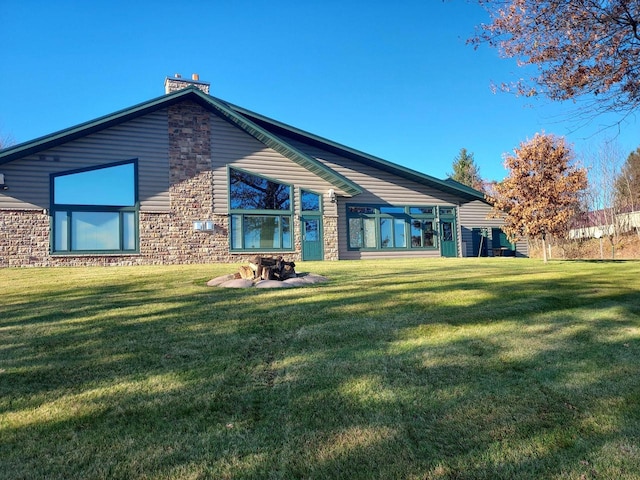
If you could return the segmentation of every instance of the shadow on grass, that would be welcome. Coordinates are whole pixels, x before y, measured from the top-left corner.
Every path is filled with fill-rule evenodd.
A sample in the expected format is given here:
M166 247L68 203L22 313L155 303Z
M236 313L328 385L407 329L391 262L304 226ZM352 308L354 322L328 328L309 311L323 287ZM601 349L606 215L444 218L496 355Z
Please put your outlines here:
M119 279L117 284L62 288L41 294L35 293L1 306L0 393L0 479L45 476L51 478L552 478L623 477L638 473L640 427L639 290L634 270L596 276L567 265L550 274L531 266L504 267L489 263L458 267L427 262L399 274L371 273L371 265L335 267L328 285L273 291L154 287L153 281Z

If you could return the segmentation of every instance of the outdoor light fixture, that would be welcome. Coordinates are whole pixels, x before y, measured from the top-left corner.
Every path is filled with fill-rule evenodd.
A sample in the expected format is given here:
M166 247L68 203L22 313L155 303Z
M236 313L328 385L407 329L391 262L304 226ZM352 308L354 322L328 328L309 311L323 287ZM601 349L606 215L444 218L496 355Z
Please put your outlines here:
M1 173L0 174L0 189L5 190L9 189L5 182L5 175Z
M336 195L334 189L329 189L328 192L329 199L331 203L336 203Z

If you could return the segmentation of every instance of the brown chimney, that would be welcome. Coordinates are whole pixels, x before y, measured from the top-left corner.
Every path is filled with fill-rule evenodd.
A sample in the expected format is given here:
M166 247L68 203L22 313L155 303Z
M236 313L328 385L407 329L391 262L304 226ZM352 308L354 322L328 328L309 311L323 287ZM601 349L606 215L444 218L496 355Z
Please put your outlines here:
M165 88L165 94L167 94L186 88L190 86L194 86L202 91L206 94L209 94L210 84L207 82L203 82L199 80L199 74L194 73L191 80L187 79L183 79L179 73L175 73L174 77L166 77L164 84Z

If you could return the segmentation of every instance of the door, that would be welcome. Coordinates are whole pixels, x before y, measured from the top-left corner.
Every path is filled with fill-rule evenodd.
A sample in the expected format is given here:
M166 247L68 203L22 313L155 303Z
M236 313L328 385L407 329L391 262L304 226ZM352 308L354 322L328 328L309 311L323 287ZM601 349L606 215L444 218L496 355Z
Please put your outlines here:
M440 232L441 254L444 257L457 257L457 250L456 229L455 220L453 219L442 219L440 222Z
M311 216L307 215L302 217L301 221L302 235L302 259L305 261L323 260L322 216Z

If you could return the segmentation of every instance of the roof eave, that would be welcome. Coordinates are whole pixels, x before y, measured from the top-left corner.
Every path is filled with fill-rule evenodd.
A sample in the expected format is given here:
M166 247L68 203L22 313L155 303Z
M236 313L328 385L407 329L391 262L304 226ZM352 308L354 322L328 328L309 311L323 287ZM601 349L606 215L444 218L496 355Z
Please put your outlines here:
M390 173L398 175L416 182L425 185L471 200L479 200L486 201L483 193L472 189L463 189L432 176L410 169L327 139L291 126L237 106L228 104L231 108L244 116L248 116L282 131L333 152Z
M184 89L136 105L63 130L16 145L0 151L0 164L4 164L17 159L37 153L116 125L137 117L166 107L180 101L185 97L193 95L193 89Z
M274 135L242 115L227 103L221 100L201 92L195 92L201 99L206 102L228 121L237 126L255 138L262 143L295 162L303 167L341 190L348 196L354 196L362 193L362 189L356 184L340 174L325 166L319 161L295 148L280 138Z
M188 87L151 100L81 124L0 151L0 165L21 158L49 149L135 118L172 105L186 99L194 100L207 108L212 109L228 121L239 127L258 140L322 178L341 190L347 195L355 196L362 192L361 188L338 173L326 167L315 159L301 152L248 119L237 113L224 102L204 93L196 87Z

